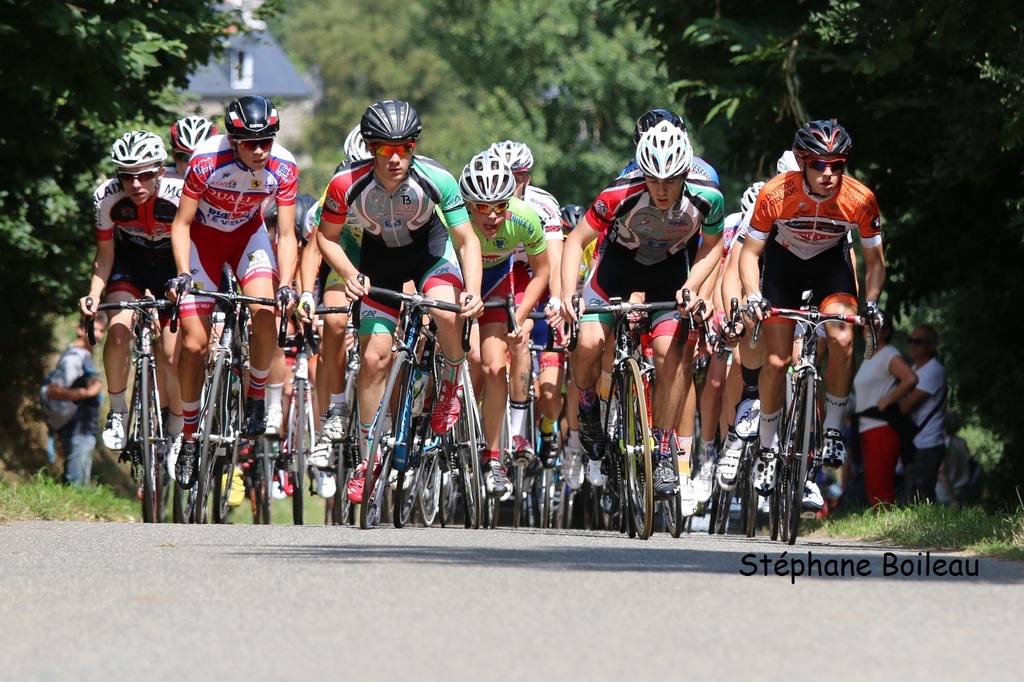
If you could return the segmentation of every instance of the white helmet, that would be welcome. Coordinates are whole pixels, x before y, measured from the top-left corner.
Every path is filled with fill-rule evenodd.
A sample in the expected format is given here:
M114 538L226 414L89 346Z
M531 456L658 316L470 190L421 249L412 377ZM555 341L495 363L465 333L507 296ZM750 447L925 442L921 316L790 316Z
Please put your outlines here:
M209 137L218 134L218 129L216 125L207 119L197 116L189 116L176 121L172 126L170 132L173 149L192 153L200 143Z
M643 134L637 146L636 153L637 164L645 175L663 179L671 178L687 173L692 162L693 154L687 133L667 121L662 121Z
M502 142L496 142L491 145L490 151L501 156L511 168L515 172L522 172L531 170L534 163L534 158L530 149L525 143L507 140Z
M798 162L794 153L792 150L787 150L779 159L777 163L777 174L788 172L799 171L800 169Z
M357 124L350 132L347 136L344 143L344 150L348 160L354 162L369 159L372 155L366 145L361 133L361 127Z
M111 159L118 167L130 169L155 164L161 164L166 160L167 156L163 141L159 136L147 131L130 131L114 142L112 146Z
M755 205L759 192L766 182L756 182L749 186L745 191L741 199L741 212L745 214Z
M512 169L499 154L494 153L491 148L474 156L462 171L459 184L462 195L467 201L491 203L509 200L514 194L516 182Z

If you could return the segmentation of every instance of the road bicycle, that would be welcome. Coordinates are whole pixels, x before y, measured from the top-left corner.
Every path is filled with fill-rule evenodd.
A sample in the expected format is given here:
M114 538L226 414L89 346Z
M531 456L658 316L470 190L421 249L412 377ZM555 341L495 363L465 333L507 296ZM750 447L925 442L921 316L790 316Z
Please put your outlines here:
M171 444L165 433L159 398L156 361L153 353L155 336L154 325L158 323L157 314L168 310L174 305L168 301L145 297L131 301L101 303L97 311L133 310L132 334L133 338L132 361L134 368L134 381L128 417L128 425L122 459L130 462L133 477L142 488L142 518L145 523L162 522L165 518L171 479L166 469L165 452ZM90 344L95 345L94 316L89 316L86 323L87 336ZM91 308L93 300L89 297L85 304Z

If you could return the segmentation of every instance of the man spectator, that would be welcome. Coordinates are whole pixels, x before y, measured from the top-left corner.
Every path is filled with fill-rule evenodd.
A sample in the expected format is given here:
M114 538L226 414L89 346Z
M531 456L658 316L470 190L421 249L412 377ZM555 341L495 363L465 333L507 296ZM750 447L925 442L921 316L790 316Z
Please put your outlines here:
M911 461L905 464L904 495L905 501L913 502L926 500L935 501L935 490L939 469L945 459L946 451L944 427L947 389L945 369L937 359L938 336L936 330L927 324L915 328L908 341L908 353L918 378L918 385L901 404L902 411L912 419L919 429L913 441L916 451Z
M88 343L84 317L79 321L76 340L71 343L60 358L48 388L48 395L53 400L75 402L76 410L70 421L58 430L57 434L61 442L65 458L65 482L76 487L88 487L90 483L92 461L99 429L99 410L102 385L92 355L93 347ZM105 314L101 313L95 317L94 327L97 344L103 337L106 326Z

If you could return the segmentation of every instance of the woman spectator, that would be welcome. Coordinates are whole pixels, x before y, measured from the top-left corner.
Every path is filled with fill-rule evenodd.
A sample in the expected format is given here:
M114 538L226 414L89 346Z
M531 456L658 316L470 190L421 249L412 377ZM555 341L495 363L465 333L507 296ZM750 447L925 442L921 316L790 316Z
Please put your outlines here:
M859 417L859 431L867 499L872 506L895 503L895 474L900 455L900 441L896 431L878 412L884 413L912 392L918 383L917 376L900 352L890 344L893 330L891 318L887 314L877 336L877 346L872 358L863 362L854 378L854 389L857 399ZM878 413L871 409L874 418L862 414L872 407L877 407ZM864 330L866 341L870 330L865 326Z

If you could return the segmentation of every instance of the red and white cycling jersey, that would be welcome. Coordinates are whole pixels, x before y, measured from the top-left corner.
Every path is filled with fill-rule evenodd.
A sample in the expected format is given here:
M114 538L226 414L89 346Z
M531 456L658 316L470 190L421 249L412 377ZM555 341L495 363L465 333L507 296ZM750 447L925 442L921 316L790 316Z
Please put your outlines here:
M880 216L874 193L850 175L843 176L837 194L823 199L810 194L800 170L779 175L768 181L759 193L747 234L753 239L766 242L775 227L775 240L800 259L807 260L841 243L854 228L858 229L863 248L872 248L881 245Z
M532 185L526 185L523 200L540 216L546 241L562 241L564 237L562 230L561 209L557 199L547 191ZM525 251L520 245L512 254L513 263L520 263L528 265L528 259Z
M159 180L154 195L144 204L137 206L124 191L121 181L116 177L101 184L94 192L95 238L97 242L113 240L116 231L118 241L151 250L170 250L170 228L176 213L182 191L182 181L165 177Z
M294 205L297 192L298 168L291 153L275 143L271 149L269 161L262 171L253 171L242 164L231 147L227 135L217 135L204 140L197 148L189 161L184 180L184 194L200 202L193 222L224 232L231 232L263 223L261 205L268 197L275 196L278 206Z

